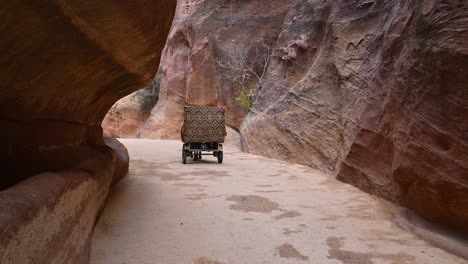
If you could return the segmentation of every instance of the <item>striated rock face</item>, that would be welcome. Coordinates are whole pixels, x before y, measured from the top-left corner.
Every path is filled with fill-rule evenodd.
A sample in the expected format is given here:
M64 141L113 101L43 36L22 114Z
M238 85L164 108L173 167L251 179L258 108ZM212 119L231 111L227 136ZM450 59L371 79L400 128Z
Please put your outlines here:
M6 173L2 177L0 188L4 188L28 176L47 170L60 170L72 167L76 163L75 151L82 146L103 144L101 123L105 115L114 102L135 90L143 87L149 83L156 72L160 56L160 52L163 48L175 5L174 1L166 0L155 1L144 0L121 3L61 1L50 1L46 3L20 2L1 4L2 21L0 46L5 50L0 59L2 86L0 90L0 158L2 167Z
M78 1L59 0L55 1L18 1L0 3L1 23L0 29L2 54L0 58L0 76L2 83L0 90L0 164L3 173L0 179L0 236L0 263L86 263L90 235L95 221L104 203L110 184L125 175L128 169L128 155L124 147L111 139L103 140L101 123L107 111L117 100L150 83L157 70L161 52L164 46L175 9L175 1L169 0L107 1Z
M141 124L140 137L151 138L180 139L180 132L183 116L183 105L228 106L227 121L229 126L238 129L245 113L243 108L234 100L239 94L240 90L230 88L230 80L223 79L223 74L216 62L223 59L225 49L235 41L245 42L259 40L276 41L291 0L234 1L226 0L217 1L199 0L179 0L175 18L168 41L163 53L160 66L161 88L158 103L147 120ZM118 136L123 137L131 137L135 134L131 125L127 130L122 131ZM111 120L105 127L106 131L113 131L113 125Z
M359 7L358 2L338 9L332 2L302 1L295 1L289 12L278 40L263 88L258 93L254 108L244 122L241 129L243 145L246 151L295 162L319 168L327 172L333 172L341 153L346 153L356 129L356 113L359 109L359 99L365 91L360 86L363 81L356 77L356 70L364 64L367 54L361 45L360 51L348 52L349 42L359 42L361 38L373 32L369 32L376 22L366 17L368 10L347 13L345 9ZM360 23L355 25L347 21L360 18Z
M106 138L106 146L102 146L98 149L87 151L88 157L82 169L57 172L47 172L31 177L4 191L0 192L0 263L88 263L89 255L89 244L94 224L104 205L111 183L117 181L128 172L128 153L124 146L114 139Z
M296 1L291 6L279 37L264 87L258 94L256 104L241 126L242 143L246 151L317 167L368 192L411 208L427 218L444 223L468 232L468 74L468 23L468 6L461 1Z
M120 100L114 104L107 114L102 124L105 134L112 137L125 137L136 138L140 137L140 132L144 123L149 116L150 112L142 109L141 103L136 93L132 93L132 94L125 97Z

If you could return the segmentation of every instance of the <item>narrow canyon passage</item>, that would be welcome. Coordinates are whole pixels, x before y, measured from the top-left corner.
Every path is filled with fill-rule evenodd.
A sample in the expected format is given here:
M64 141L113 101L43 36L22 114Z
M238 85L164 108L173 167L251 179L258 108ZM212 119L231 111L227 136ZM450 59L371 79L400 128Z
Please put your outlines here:
M91 263L150 263L173 264L195 263L199 264L234 263L344 263L359 264L382 263L467 263L462 259L435 247L398 227L393 220L394 214L402 209L382 200L364 193L353 187L342 183L314 169L243 153L234 147L227 148L224 164L218 164L215 158L207 156L200 162L191 162L183 166L180 160L181 143L177 141L133 140L122 140L128 149L132 158L129 175L112 189L105 209L94 230L91 253Z

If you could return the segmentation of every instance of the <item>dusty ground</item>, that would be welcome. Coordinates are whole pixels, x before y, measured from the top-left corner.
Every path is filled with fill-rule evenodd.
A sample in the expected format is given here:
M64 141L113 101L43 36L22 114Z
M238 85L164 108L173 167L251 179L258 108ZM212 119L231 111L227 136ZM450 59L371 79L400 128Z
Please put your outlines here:
M202 162L181 164L180 155L181 143L177 141L121 140L128 148L132 158L130 175L115 186L110 194L108 203L95 229L92 244L91 263L126 263L196 264L313 263L323 264L328 263L362 264L380 263L399 264L412 263L431 264L468 263L462 259L433 246L398 227L394 222L394 214L399 213L402 209L337 181L318 171L306 167L268 159L240 152L235 147L225 151L225 164L218 164L214 158L206 156Z

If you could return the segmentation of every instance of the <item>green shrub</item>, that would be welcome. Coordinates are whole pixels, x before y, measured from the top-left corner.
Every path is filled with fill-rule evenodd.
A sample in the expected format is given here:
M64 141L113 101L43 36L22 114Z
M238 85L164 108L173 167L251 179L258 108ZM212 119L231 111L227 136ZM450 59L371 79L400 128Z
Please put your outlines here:
M142 111L151 111L151 110L156 104L158 100L159 94L160 82L158 78L155 78L151 84L145 88L136 92L136 95L140 103L140 107Z
M254 87L252 84L250 87L242 90L239 96L235 100L248 111L250 111L252 107L255 100L255 96Z

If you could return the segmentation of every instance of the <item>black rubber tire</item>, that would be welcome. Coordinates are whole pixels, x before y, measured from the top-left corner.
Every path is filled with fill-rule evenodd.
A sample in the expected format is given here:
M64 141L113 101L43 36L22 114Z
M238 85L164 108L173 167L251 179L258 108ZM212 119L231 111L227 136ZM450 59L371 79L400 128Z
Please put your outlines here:
M182 152L182 163L185 164L187 163L187 152L183 147Z
M201 153L203 152L199 152L199 160L202 160L202 154Z
M217 155L218 160L218 164L219 162L221 164L223 161L223 151L219 151Z

